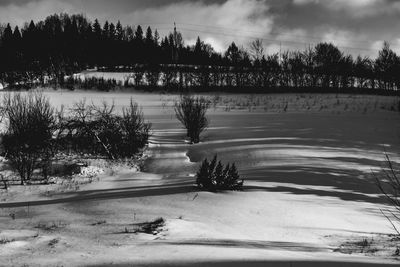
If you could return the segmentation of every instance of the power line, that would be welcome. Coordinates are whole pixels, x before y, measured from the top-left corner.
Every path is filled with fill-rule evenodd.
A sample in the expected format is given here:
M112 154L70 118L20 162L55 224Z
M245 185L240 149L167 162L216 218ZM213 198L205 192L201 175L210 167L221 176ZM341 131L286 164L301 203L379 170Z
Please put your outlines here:
M313 43L309 43L301 41L287 40L271 39L262 37L258 37L246 35L242 35L234 34L219 32L211 31L196 29L184 28L180 27L179 29L184 31L197 32L213 34L224 36L234 37L252 39L258 39L271 43L275 43L279 42L286 43L304 45L309 45ZM354 50L359 50L372 51L376 52L377 50L370 48L359 47L341 46L337 46L340 48Z
M257 34L267 35L272 36L289 36L298 38L311 39L317 40L319 41L324 39L321 37L310 35L302 35L296 34L284 33L276 31L272 31L268 33L258 31L246 30L246 32ZM179 23L178 21L179 24L197 27L201 27L218 29L235 31L235 32L239 31L240 32L241 31L236 28L232 28L219 26L207 25L188 23ZM370 43L367 41L359 41L355 40L352 42L363 44ZM335 39L337 40L346 41L345 39ZM244 31L243 29L242 32Z
M179 27L180 30L190 32L201 33L205 33L217 35L222 36L233 37L245 39L259 39L271 44L277 44L278 42L285 47L290 47L297 48L299 47L294 45L301 45L308 46L313 45L316 43L323 42L323 38L315 37L317 36L301 35L281 34L276 32L272 32L267 35L284 36L288 36L298 38L304 38L313 39L316 41L309 42L301 40L293 40L275 39L264 37L248 35L239 34L231 33L224 31L216 31L201 29L196 29L185 27ZM177 24L198 27L207 27L216 29L237 31L237 29L226 27L186 23L177 22ZM367 51L378 52L378 50L370 48L365 47L361 47L347 46L337 45L338 48L360 51ZM147 23L147 25L172 25L172 23ZM245 32L262 34L264 33L249 30ZM160 27L157 29L164 30L169 30L170 28L164 27ZM368 43L365 41L353 41L356 43ZM243 32L242 30L238 32Z
M178 25L200 27L219 29L224 30L228 30L238 32L246 32L271 36L288 36L298 38L309 39L313 39L317 41L320 41L324 39L323 37L319 37L310 35L302 35L286 33L282 33L277 31L273 31L268 33L258 31L246 30L238 30L237 28L233 28L218 26L207 25L197 24L190 23L176 22ZM173 23L143 23L140 25L173 25ZM354 40L353 42L362 44L370 43L367 41L360 41ZM335 39L337 40L346 41L345 39ZM199 31L204 31L204 29L200 29ZM192 29L194 30L192 31L196 30L198 29ZM260 38L257 39L261 39L261 36Z

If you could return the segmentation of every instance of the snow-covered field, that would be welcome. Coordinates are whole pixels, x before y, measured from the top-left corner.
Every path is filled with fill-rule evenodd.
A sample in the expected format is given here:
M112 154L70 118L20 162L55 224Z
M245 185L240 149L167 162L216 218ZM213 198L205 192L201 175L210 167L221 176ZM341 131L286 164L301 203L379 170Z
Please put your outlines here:
M378 173L383 165L385 150L393 161L399 162L400 113L396 112L398 99L392 97L325 95L211 95L212 107L209 113L211 123L200 144L190 145L184 141L185 132L175 118L172 105L177 96L140 93L46 92L55 106L68 106L84 97L90 102L114 101L118 108L128 104L131 96L142 105L145 116L153 125L153 133L142 172L124 165L112 166L97 164L105 170L97 170L97 178L89 182L79 175L65 185L11 187L8 191L0 190L0 265L95 266L128 266L145 265L167 266L366 266L399 265L399 260L393 255L400 242L392 241L394 230L379 210L387 207L383 198L379 197L372 172ZM246 179L244 192L209 193L196 191L193 186L194 176L201 160L216 154L225 162L236 162L241 175ZM141 223L159 218L165 218L165 224L150 234L134 231Z

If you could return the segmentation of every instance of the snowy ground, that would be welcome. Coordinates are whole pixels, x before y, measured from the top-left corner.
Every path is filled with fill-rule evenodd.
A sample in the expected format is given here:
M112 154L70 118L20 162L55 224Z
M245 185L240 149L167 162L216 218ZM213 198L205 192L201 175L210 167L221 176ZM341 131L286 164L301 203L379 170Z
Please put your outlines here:
M72 182L59 185L22 187L16 186L0 193L0 265L97 266L167 265L224 266L366 266L399 265L398 257L393 256L399 241L391 241L394 231L379 211L386 206L384 199L380 198L371 171L379 172L384 163L384 151L399 163L400 113L389 111L395 103L393 98L361 96L280 95L250 96L223 95L213 96L215 107L210 110L211 127L203 136L203 142L197 145L189 145L183 141L184 133L174 116L171 104L175 96L135 93L132 97L142 105L146 118L153 123L154 130L143 172L137 172L135 168L102 166L106 170L90 183L82 177L75 177ZM246 179L244 192L210 193L196 191L193 187L194 175L203 157L211 157L216 153L225 162L236 162L242 176ZM118 107L128 104L130 93L47 92L54 105L70 105L84 96L89 101L114 100ZM165 225L150 234L135 231L140 223L151 221L160 217L166 220ZM253 100L254 104L238 104ZM289 102L288 108L279 104Z

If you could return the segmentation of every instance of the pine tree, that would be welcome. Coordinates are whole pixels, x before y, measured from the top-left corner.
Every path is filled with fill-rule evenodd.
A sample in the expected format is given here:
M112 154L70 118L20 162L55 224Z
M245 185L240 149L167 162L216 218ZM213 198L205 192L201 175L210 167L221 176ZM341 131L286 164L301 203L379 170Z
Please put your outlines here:
M158 32L156 28L154 35L154 42L157 47L159 44L160 37Z
M210 189L212 186L212 182L210 177L208 173L209 165L210 165L207 159L204 159L203 163L201 165L199 170L196 175L196 182L198 187L204 189Z
M124 30L125 32L125 40L129 42L132 42L134 38L134 31L132 27L128 25Z
M0 63L1 65L1 69L3 69L7 71L12 71L15 67L15 55L13 41L13 32L9 23L7 25L3 33L2 39L0 43L1 44L1 48L0 53L1 59ZM12 80L10 80L10 82L15 82Z
M221 185L221 189L226 189L227 187L227 183L229 175L230 166L229 162L225 167L223 171L223 183Z
M147 29L146 34L145 42L147 46L152 46L154 42L153 35L150 25Z
M216 188L218 189L222 188L222 187L224 183L224 169L222 164L221 161L219 161L215 169L214 174Z
M14 52L14 57L15 63L14 61L15 68L19 69L17 70L22 70L21 68L23 67L22 60L23 60L22 57L23 56L22 51L22 37L18 26L16 26L13 33L12 40L12 44Z
M109 30L109 35L111 40L115 40L116 38L116 28L114 24L112 23L110 23Z
M107 20L104 24L102 34L104 39L108 39L109 37L109 23Z
M210 162L208 170L208 175L213 182L215 181L215 168L217 164L217 155L215 155L211 162Z
M241 180L235 164L228 164L224 167L221 161L217 161L217 157L216 154L210 163L206 158L202 163L196 175L196 182L199 188L205 190L214 192L220 190L242 190L243 186L243 180Z
M99 19L95 19L95 21L93 25L93 30L95 37L99 40L100 40L102 32L101 26L98 20Z
M9 43L13 41L12 40L13 32L11 27L9 23L8 23L4 31L2 38L2 42L4 45L9 44Z
M243 182L244 181L239 181L240 177L237 170L236 165L233 163L230 169L229 169L226 186L228 187L225 189L234 190L242 190Z
M194 52L194 59L196 64L200 64L201 63L202 47L202 43L199 36L198 35L195 46L194 47L193 54Z
M202 43L199 36L198 35L194 49L194 53L196 54L200 54L202 49L201 50L202 46Z
M31 20L29 25L28 30L30 33L34 33L36 29L35 22L34 24L33 20Z
M116 25L116 31L115 36L116 34L116 40L121 41L123 40L123 28L120 21L118 21Z
M103 51L104 47L103 46L102 29L98 19L95 19L93 26L93 38L91 41L90 46L91 62L93 65L97 65L97 66L103 63L103 57L102 59Z
M142 42L143 40L143 31L141 26L139 25L138 24L135 34L135 40L139 42Z
M21 41L22 37L18 26L16 26L14 30L13 37L13 42L15 43L19 43Z

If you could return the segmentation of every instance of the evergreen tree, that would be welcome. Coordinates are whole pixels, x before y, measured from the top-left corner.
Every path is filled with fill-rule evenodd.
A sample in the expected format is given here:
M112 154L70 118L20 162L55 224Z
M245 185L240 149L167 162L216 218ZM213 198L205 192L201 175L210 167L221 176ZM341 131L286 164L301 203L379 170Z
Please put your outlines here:
M93 25L93 32L97 41L99 41L101 39L102 31L101 26L98 20L99 19L95 19L95 21Z
M205 159L202 163L200 168L196 175L196 182L199 188L210 188L212 185L212 180L210 179L209 172L209 163L207 159Z
M154 43L153 34L150 26L149 26L146 31L146 33L145 44L149 47L151 47Z
M2 38L3 36L2 41L3 45L7 45L11 44L13 36L13 32L11 27L9 23L8 23L5 29Z
M5 27L2 37L1 44L0 57L1 55L0 65L0 69L7 72L14 69L15 67L15 58L13 44L13 32L11 28L10 24L7 24L6 29ZM15 81L11 81L9 82L13 82Z
M224 176L224 169L222 164L221 161L219 161L216 167L214 172L215 182L217 188L221 188L223 186L225 177Z
M143 31L141 26L139 25L138 25L136 30L135 33L135 39L136 41L141 43L143 40Z
M237 170L236 165L233 163L228 172L228 176L225 184L226 188L224 189L233 190L241 190L243 183L243 181L239 181L240 177Z
M14 62L13 61L14 68L15 68L20 71L23 71L23 63L22 44L22 37L18 26L16 26L13 33L12 40L12 46Z
M228 48L225 54L225 58L227 59L229 63L233 65L237 65L240 61L240 53L239 49L233 41L232 43Z
M110 33L109 29L110 25L109 27L109 23L107 20L104 24L102 34L103 38L107 40L110 36L109 35L109 31Z
M225 167L223 171L223 182L222 186L225 187L225 184L228 179L229 175L230 166L229 162Z
M115 40L116 38L116 28L114 24L112 23L110 23L109 27L109 31L108 35L111 40Z
M127 26L125 29L125 40L128 42L132 42L134 38L134 31L132 27L131 26Z
M14 30L12 40L13 38L13 43L17 45L19 45L22 39L22 35L21 34L18 26L16 26Z
M116 25L116 31L115 36L116 34L116 38L118 41L122 41L123 39L124 34L122 25L120 21L118 21Z
M202 43L199 36L198 35L196 42L196 43L194 47L194 60L196 64L201 64L202 50Z
M154 35L154 42L157 47L159 44L160 37L158 32L156 28Z
M217 155L215 155L211 162L210 161L208 172L208 176L212 178L210 179L213 181L215 181L215 178L214 171L217 164Z
M213 160L210 163L206 158L202 163L196 175L196 183L200 189L214 192L220 190L242 190L243 186L243 180L240 180L240 177L235 165L236 164L228 164L224 167L220 160L217 164L217 156L214 156Z

